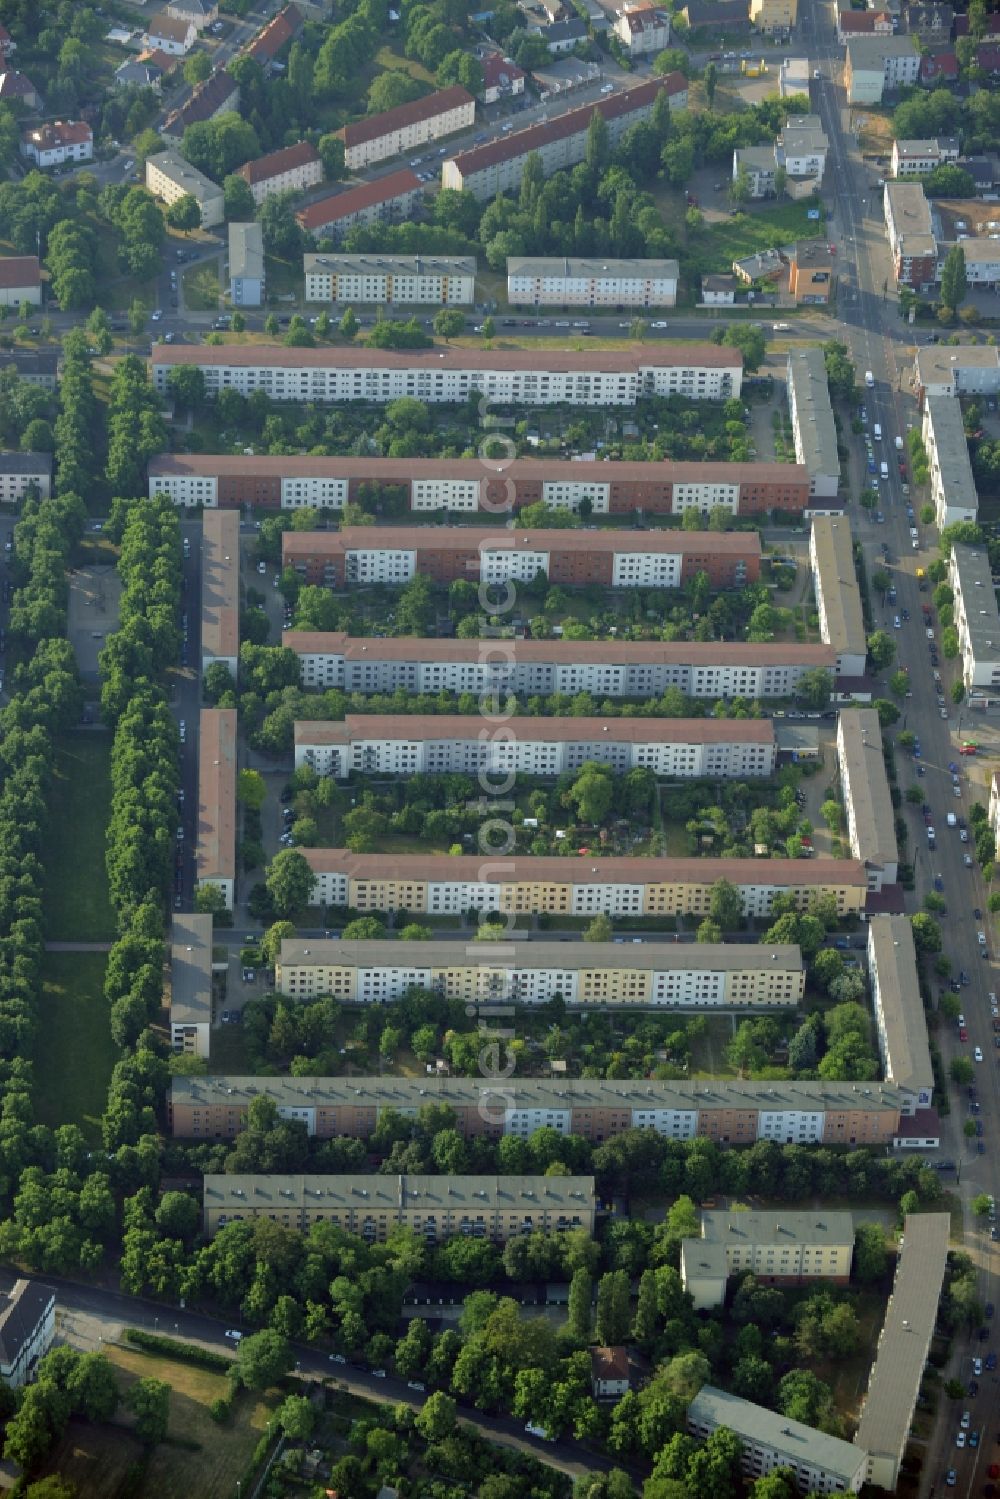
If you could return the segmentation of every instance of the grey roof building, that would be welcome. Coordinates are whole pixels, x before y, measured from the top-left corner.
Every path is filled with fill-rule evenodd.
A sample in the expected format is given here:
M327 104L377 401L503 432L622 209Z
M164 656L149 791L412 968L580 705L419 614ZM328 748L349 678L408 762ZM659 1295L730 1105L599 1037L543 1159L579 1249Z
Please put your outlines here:
M838 719L837 748L841 787L853 855L866 865L869 890L879 890L885 885L895 884L898 877L898 850L893 807L883 757L883 739L878 714L873 708L841 712Z
M948 580L954 592L955 626L957 630L962 663L963 680L967 690L1000 686L1000 616L989 557L985 548L956 543L952 549L948 565Z
M212 1013L212 941L213 921L211 915L187 913L174 915L171 938L170 1015L171 1043L174 1051L209 1058Z
M791 1469L797 1486L802 1492L844 1490L857 1493L864 1481L867 1457L865 1453L852 1444L707 1384L702 1388L688 1407L687 1430L692 1435L703 1440L720 1427L726 1427L738 1437L743 1447L742 1467L745 1474L755 1479L783 1466Z
M0 1294L0 1379L13 1388L21 1387L30 1380L37 1362L47 1350L54 1336L55 1290L41 1281L27 1278L18 1278L9 1292Z
M787 386L789 407L794 433L797 460L806 466L810 475L811 495L822 498L833 498L837 493L840 481L840 462L836 432L823 353L822 349L814 346L789 351L787 363Z
M929 461L931 499L939 529L956 521L975 521L978 514L978 493L973 475L960 402L952 396L927 396L924 405L922 434Z
M868 950L870 982L880 1050L886 1078L910 1098L907 1115L930 1107L933 1099L933 1077L926 1021L919 985L915 948L909 918L898 915L872 915L869 919Z
M229 224L229 253L230 293L233 304L237 306L259 306L263 302L265 287L265 268L262 226L257 222Z
M15 349L11 351L0 351L0 373L12 368L17 373L18 378L41 388L54 390L58 382L59 358L59 351L56 347L34 349Z
M867 654L867 645L861 599L853 555L853 540L849 521L846 516L837 517L817 515L813 519L810 537L810 558L822 640L836 649L838 674L858 677L863 676Z

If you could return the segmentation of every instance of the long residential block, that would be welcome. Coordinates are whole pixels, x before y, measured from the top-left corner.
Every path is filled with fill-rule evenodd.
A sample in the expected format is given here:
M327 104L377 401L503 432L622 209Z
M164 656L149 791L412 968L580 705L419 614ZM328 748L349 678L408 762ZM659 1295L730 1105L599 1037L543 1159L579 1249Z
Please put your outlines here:
M868 947L869 976L880 1051L886 1080L898 1088L904 1101L903 1113L910 1115L930 1107L933 1099L933 1079L926 1020L920 991L916 955L910 922L905 916L872 915L869 920Z
M589 761L610 765L618 774L642 767L658 776L722 779L771 777L778 753L771 720L511 717L487 727L481 717L466 715L349 715L342 721L297 720L294 727L295 767L309 766L321 775L344 779L353 772L382 775L461 772L469 774L555 776L578 770Z
M199 888L212 885L222 890L227 910L233 911L236 879L236 832L237 713L235 709L207 709L201 709L199 735L199 767L196 857L196 877Z
M347 1003L374 1004L397 1002L413 987L432 990L446 998L478 1003L542 1004L559 995L572 1006L762 1009L795 1006L804 995L804 967L798 946L769 944L565 943L549 941L478 944L436 940L416 944L382 940L292 939L283 940L275 974L277 990L287 997L306 1000L326 995Z
M174 915L171 936L170 999L171 1049L177 1053L208 1058L210 1054L212 1011L212 943L213 919L211 915L186 913Z
M887 181L883 191L883 210L890 250L897 283L919 290L933 285L937 279L938 247L931 209L922 182Z
M515 1135L524 1139L541 1126L599 1142L631 1128L649 1128L674 1139L710 1138L724 1145L750 1145L761 1138L786 1143L854 1146L890 1144L900 1116L897 1091L880 1084L730 1080L634 1081L493 1076L468 1079L430 1076L420 1078L347 1076L324 1078L225 1075L173 1077L169 1096L170 1129L176 1138L229 1139L240 1133L253 1098L272 1098L281 1118L301 1120L310 1136L368 1138L388 1112L415 1119L428 1105L447 1106L455 1112L455 1126L463 1137Z
M336 587L374 584L403 585L419 574L437 583L449 583L460 578L494 584L532 581L543 573L551 584L675 588L702 571L714 588L740 588L759 579L760 543L758 532L612 531L551 530L509 531L502 528L366 526L346 527L337 532L284 532L282 540L282 566L292 568L306 583Z
M397 1228L409 1228L430 1246L460 1235L500 1243L531 1232L555 1233L581 1229L592 1236L597 1212L593 1176L394 1175L372 1174L206 1174L203 1180L203 1228L209 1239L229 1223L268 1220L305 1233L316 1223L327 1223L372 1242L383 1242Z
M859 585L855 567L851 527L847 517L814 516L810 538L810 556L816 604L820 624L821 638L836 650L838 674L853 677L863 676L867 654L867 646Z
M537 152L545 175L573 166L585 158L587 134L595 112L606 121L610 146L615 147L629 128L652 114L658 93L665 92L671 111L687 108L688 82L680 72L642 83L521 130L503 134L493 140L465 151L443 162L442 187L469 191L480 201L491 201L498 193L518 190L527 158Z
M822 895L832 897L840 916L862 910L868 890L864 866L853 860L607 857L603 859L518 856L488 859L470 855L405 855L355 854L351 850L308 848L301 850L316 878L313 901L369 913L403 910L415 914L460 915L468 911L586 916L708 915L714 883L725 879L737 887L746 917L770 916L775 895L790 896L801 911Z
M871 709L841 711L838 718L837 751L841 788L852 855L866 866L869 890L878 891L886 885L895 885L898 877L898 853L895 818L884 760L881 727L877 712Z
M306 302L399 305L469 306L475 302L476 260L474 256L411 256L352 254L343 255L308 253L303 257Z
M828 674L832 685L837 656L830 645L657 642L588 642L567 640L399 638L352 637L340 632L284 631L281 644L298 655L303 686L314 688L336 688L359 693L451 691L523 696L587 692L601 696L647 698L674 686L690 697L713 700L740 697L752 699L785 698L793 694L804 676L819 672Z
M411 169L405 168L380 178L374 179L323 197L297 211L296 219L301 228L319 238L338 239L355 226L406 219L413 214L423 199L423 191L420 181Z
M201 216L201 228L210 228L222 223L225 211L223 189L183 158L177 150L167 150L147 158L145 168L145 184L149 192L163 200L168 206L183 197L192 196L198 205Z
M511 305L633 309L672 307L676 305L679 269L677 260L663 259L642 260L565 257L507 257L508 300Z
M954 396L929 396L924 403L922 422L922 436L930 467L930 492L937 525L941 528L959 521L975 521L978 514L978 494L972 470L960 403Z
M53 463L51 455L46 453L0 451L0 503L19 504L29 493L36 492L39 498L48 498L51 494L52 473Z
M486 513L494 517L538 502L579 513L582 506L594 515L683 515L692 509L707 517L719 508L737 516L764 516L776 510L800 514L809 507L810 481L805 465L773 463L585 461L525 458L508 460L448 459L163 453L150 460L148 470L149 494L166 493L176 504L209 508L250 504L257 508L288 509L311 507L337 511L361 499L364 488L403 490L411 513Z
M738 1438L742 1449L741 1469L750 1480L761 1478L777 1469L789 1470L800 1494L843 1492L858 1493L865 1479L867 1454L851 1443L711 1385L704 1385L687 1408L686 1427L688 1434L703 1441L723 1426Z
M259 205L272 195L293 191L304 191L311 187L320 185L323 179L322 160L315 146L304 140L244 164L237 171L250 188L255 204Z
M957 346L941 345L918 347L915 360L915 383L921 405L932 396L995 395L1000 391L1000 347L984 345L962 344Z
M362 171L382 161L471 127L475 119L475 100L463 86L455 85L347 125L335 133L344 143L346 168L352 172Z
M849 1282L854 1250L854 1226L852 1213L844 1211L705 1211L701 1217L701 1236L681 1240L681 1283L693 1298L695 1311L723 1305L729 1278L750 1274L766 1285L800 1285L816 1278L842 1285Z
M1000 615L988 552L984 547L956 544L952 549L948 564L948 580L954 592L954 619L962 662L962 677L966 690L995 688L1000 684Z
M162 394L171 368L194 366L201 369L209 396L229 388L245 395L264 389L274 400L385 403L407 395L429 403L461 403L476 395L500 405L632 406L642 397L681 394L693 399L723 399L741 394L742 357L739 351L714 345L693 343L590 353L570 351L498 351L436 347L399 353L372 348L289 348L278 345L154 345L151 357L154 386Z
M239 516L237 512L207 511L203 519L201 580L202 584L201 615L201 648L203 673L213 662L221 662L236 676L239 650Z
M840 485L840 463L836 432L823 353L818 347L790 350L787 362L787 393L797 461L805 467L810 479L810 494L817 498L835 499Z

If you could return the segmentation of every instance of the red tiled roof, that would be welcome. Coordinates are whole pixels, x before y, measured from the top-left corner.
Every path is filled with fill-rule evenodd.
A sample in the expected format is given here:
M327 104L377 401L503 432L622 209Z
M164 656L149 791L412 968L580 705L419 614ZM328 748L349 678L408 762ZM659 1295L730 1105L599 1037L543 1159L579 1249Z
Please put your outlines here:
M319 153L313 145L305 141L300 141L293 145L277 150L250 162L239 168L237 173L251 186L283 174L296 168L320 160Z
M495 52L482 59L481 63L483 75L484 87L488 88L495 87L505 80L512 82L519 78L524 78L525 74L516 64L506 58L500 52Z
M946 50L925 54L921 61L920 75L925 81L940 78L957 79L959 72L958 58L954 52Z
M311 232L319 231L326 225L383 202L387 202L421 189L420 181L411 169L406 168L381 178L374 179L347 190L329 195L310 204L295 215L300 226Z
M0 288L35 287L40 286L40 262L37 256L0 257Z
M164 125L164 132L169 133L172 127L180 126L182 130L192 124L209 120L214 116L221 106L237 92L239 85L224 69L219 69L195 88L187 101L168 115Z
M275 57L280 50L298 34L304 23L301 13L294 4L288 4L273 18L249 44L245 50L245 55L259 63L269 61Z
M92 141L93 133L89 125L81 121L57 121L22 132L22 140L29 140L41 150L49 150L62 146L70 146Z
M992 72L1000 72L1000 46L992 45L980 45L976 50L976 64L985 71Z
M7 99L14 98L25 98L29 95L37 93L35 87L27 76L18 71L5 71L0 74L0 96Z
M345 142L345 147L350 148L375 140L411 125L451 111L465 104L473 104L473 98L463 86L456 85L408 102L387 111L347 125L335 133Z
M621 1380L629 1378L629 1361L627 1348L623 1345L597 1346L591 1349L591 1369L593 1378L599 1380Z

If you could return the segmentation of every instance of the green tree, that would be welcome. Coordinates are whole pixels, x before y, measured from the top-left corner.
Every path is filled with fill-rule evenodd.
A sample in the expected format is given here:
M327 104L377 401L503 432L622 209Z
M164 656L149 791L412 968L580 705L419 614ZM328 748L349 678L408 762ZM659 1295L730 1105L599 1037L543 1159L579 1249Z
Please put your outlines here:
M293 1441L307 1441L312 1435L315 1428L316 1418L315 1410L310 1400L304 1396L290 1395L284 1401L277 1411L277 1419L286 1436Z
M567 1320L567 1331L572 1338L584 1345L590 1341L592 1324L592 1281L590 1273L583 1267L575 1271L570 1283Z
M223 183L225 219L229 222L253 222L256 212L256 206L250 186L242 176L234 173L226 176Z
M885 630L877 630L868 637L867 644L868 654L874 670L879 671L884 670L895 660L896 650L895 643Z
M353 339L359 330L360 325L353 308L347 307L342 316L338 326L341 336L348 339Z
M414 1424L419 1434L429 1443L444 1442L454 1434L456 1426L456 1402L443 1391L437 1391L430 1395L415 1418Z
M736 931L742 927L743 918L742 899L738 887L724 879L719 879L712 887L710 895L709 912L710 917L724 933Z
M248 1389L261 1390L276 1382L291 1369L294 1363L294 1356L288 1340L270 1328L245 1337L239 1343L233 1367L234 1378Z
M714 62L710 61L705 68L703 76L703 81L708 108L712 110L717 85L718 73Z
M595 1327L595 1334L600 1344L621 1344L627 1336L630 1326L630 1303L628 1274L623 1269L605 1273L598 1282Z
M166 1382L150 1377L143 1377L128 1389L125 1396L125 1404L135 1417L135 1433L146 1446L153 1447L163 1442L167 1434L169 1415L170 1387Z
M962 304L967 294L968 287L965 252L960 243L956 244L948 251L941 275L941 300L943 305L954 312Z
M433 329L436 335L447 340L459 336L465 329L465 316L459 309L442 307L435 313L433 321Z
M598 913L590 922L583 932L583 941L609 943L613 937L613 926L609 917L603 913Z
M198 228L201 224L201 210L195 197L189 194L185 194L168 205L165 211L166 222L172 227L185 232Z
M276 913L280 916L291 916L310 904L317 879L303 854L296 849L290 848L277 852L269 867L265 883Z

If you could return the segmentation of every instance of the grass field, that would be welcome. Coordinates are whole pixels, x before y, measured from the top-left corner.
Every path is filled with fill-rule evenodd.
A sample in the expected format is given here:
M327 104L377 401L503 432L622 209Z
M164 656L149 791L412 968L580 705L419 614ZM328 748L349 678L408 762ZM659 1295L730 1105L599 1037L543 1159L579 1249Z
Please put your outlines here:
M689 237L689 254L697 261L700 272L729 272L733 262L768 248L775 248L792 240L816 238L823 234L823 221L808 220L806 204L782 203L742 213L704 228L696 237Z
M110 941L115 935L113 914L109 903L105 865L105 834L110 815L110 738L106 733L91 730L66 733L58 744L50 803L51 813L46 852L46 939L62 941Z
M64 1123L77 1123L91 1141L99 1141L99 1121L105 1105L108 1083L116 1052L109 1031L107 1006L103 994L106 955L102 953L48 952L45 956L39 1005L39 1043L35 1060L39 1085L36 1094L37 1121L54 1127Z
M183 287L184 305L188 311L216 311L220 305L218 259L198 265L183 274Z
M207 1411L214 1400L228 1393L225 1377L168 1359L106 1344L103 1351L115 1365L123 1391L140 1377L155 1377L171 1385L170 1419L167 1442L154 1450L146 1462L144 1450L126 1425L110 1424L93 1427L72 1421L45 1472L57 1472L75 1487L77 1499L167 1499L229 1499L278 1401L276 1390L263 1397L245 1394L236 1404L232 1421L222 1427L212 1421Z

